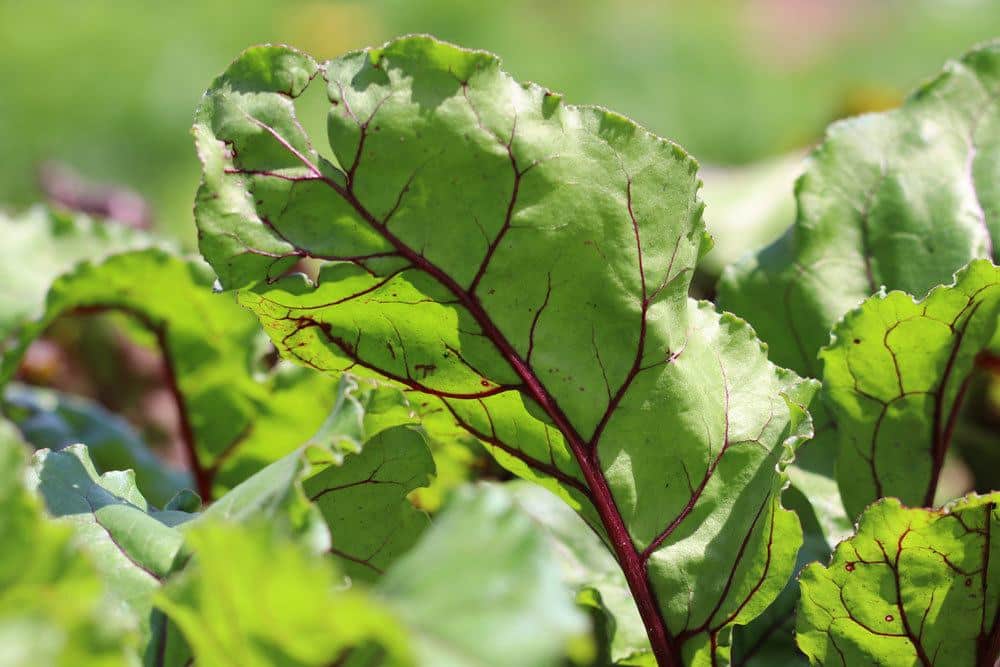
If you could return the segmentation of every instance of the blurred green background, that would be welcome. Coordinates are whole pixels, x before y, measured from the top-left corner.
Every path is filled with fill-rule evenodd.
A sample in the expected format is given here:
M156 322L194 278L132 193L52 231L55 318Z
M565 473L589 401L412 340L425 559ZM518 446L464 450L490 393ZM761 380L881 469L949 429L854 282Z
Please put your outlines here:
M512 74L563 92L571 102L602 104L631 116L657 132L677 141L707 165L744 165L811 145L831 120L847 114L891 106L945 60L1000 32L1000 3L995 0L558 0L510 0L495 3L472 0L372 0L368 2L175 0L168 2L0 0L0 206L18 209L42 198L38 167L49 160L70 167L85 179L128 186L146 200L159 229L189 244L194 239L190 206L199 173L188 131L201 92L241 49L259 42L285 42L324 58L410 32L428 32L457 43L499 52ZM727 210L729 191L708 191L709 225L718 233L719 215L748 214L744 209ZM775 191L788 201L794 168L779 160Z

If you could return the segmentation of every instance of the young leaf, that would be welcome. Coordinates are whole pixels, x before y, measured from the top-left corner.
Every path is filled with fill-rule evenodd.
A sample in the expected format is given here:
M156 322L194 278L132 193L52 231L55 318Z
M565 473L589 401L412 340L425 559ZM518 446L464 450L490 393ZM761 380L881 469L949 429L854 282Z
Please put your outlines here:
M318 505L331 531L330 554L341 560L340 569L347 575L362 581L373 581L400 555L408 551L428 525L428 517L407 500L408 494L418 488L427 486L435 470L433 459L424 441L416 431L405 428L393 428L378 434L367 443L360 453L348 455L343 464L329 467L305 481L304 488L310 499Z
M190 476L184 472L169 467L149 450L133 427L123 419L109 412L98 404L85 398L43 388L11 382L7 387L3 397L9 418L15 422L26 440L37 449L44 448L58 450L71 444L87 443L88 452L98 472L129 469L135 472L137 486L151 503L161 507L181 490L191 486Z
M303 446L260 471L215 502L193 523L219 521L244 522L267 518L282 531L300 536L315 551L326 551L338 560L344 574L363 581L372 581L402 553L408 550L427 526L427 516L411 504L407 495L430 482L436 467L424 438L413 428L414 414L400 391L361 385L348 374L341 378L337 403L320 430Z
M686 299L692 269L705 245L695 163L681 149L607 110L564 105L557 94L512 80L492 54L465 50L418 35L324 63L283 46L249 49L213 84L196 116L195 134L205 176L196 204L202 251L226 288L242 288L241 301L256 312L281 353L317 370L374 375L436 399L516 473L541 481L576 507L603 534L623 569L658 659L664 665L698 662L720 653L732 624L745 623L773 600L791 572L800 535L795 517L780 508L781 471L809 427L803 407L815 387L771 366L747 324ZM328 119L331 159L319 153L294 116L294 98L319 77L325 82L332 106ZM316 284L278 277L303 256L325 261Z
M135 477L133 471L114 471L98 475L84 445L73 445L60 451L41 450L34 455L28 476L28 486L41 496L50 515L73 526L77 544L96 564L111 593L139 620L145 630L151 606L151 597L162 581L179 564L184 538L176 526L188 520L191 514L174 510L157 511L149 506L135 485Z
M912 94L900 109L841 121L831 126L823 144L814 152L796 187L798 211L794 226L774 244L728 269L719 285L720 305L748 319L768 345L775 362L814 377L820 372L815 356L839 317L884 286L921 297L934 286L949 282L953 273L973 259L1000 255L1000 187L995 176L1000 152L1000 42L992 42L976 48L945 67L944 72Z
M854 517L867 505L880 497L895 496L908 505L933 506L941 471L978 353L1000 342L996 339L1000 314L1000 269L987 260L977 260L956 274L952 285L935 288L921 302L900 291L872 296L835 326L832 344L822 350L824 394L837 423L840 437L837 476L845 506Z
M0 252L0 264L6 267L3 291L0 295L0 343L12 334L20 324L41 314L46 291L53 280L79 262L86 260L95 261L111 253L150 246L155 242L147 235L113 221L101 221L84 215L58 213L42 207L36 207L16 217L9 217L0 211L0 236L5 240Z
M212 294L212 274L199 262L181 260L161 250L152 249L113 256L100 264L84 264L56 281L48 294L45 315L22 330L16 348L4 358L0 380L9 379L15 371L26 348L58 317L68 314L112 311L126 313L153 335L161 351L181 417L181 427L198 490L206 501L302 444L321 424L335 400L336 383L299 369L280 367L268 374L258 373L253 351L259 348L257 322L228 296Z
M1000 542L994 543L991 533L1000 531L997 509L1000 493L981 497L973 495L939 511L907 508L894 498L883 499L864 511L855 536L837 546L830 565L810 564L801 575L802 598L797 623L797 643L815 665L970 665L992 667L1000 657L1000 567Z
M3 546L3 556L0 560L0 662L8 667L34 667L38 665L112 667L128 664L135 645L133 621L119 613L104 597L104 588L91 560L76 549L69 528L46 520L39 505L23 485L24 447L10 422L0 421L0 542Z

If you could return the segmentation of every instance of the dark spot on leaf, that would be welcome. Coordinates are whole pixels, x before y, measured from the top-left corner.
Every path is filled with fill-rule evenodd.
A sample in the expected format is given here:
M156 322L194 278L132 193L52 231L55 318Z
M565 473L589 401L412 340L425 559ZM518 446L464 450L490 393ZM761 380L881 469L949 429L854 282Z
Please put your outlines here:
M895 618L891 615L886 615L884 620L887 622L892 622L894 619Z
M481 381L481 385L485 387L489 387L489 383L486 379L482 379Z
M972 584L972 578L966 578L965 581L965 586L970 587Z
M847 562L845 566L845 570L849 572L852 572L855 568L855 566L854 562Z
M857 338L856 338L853 340L854 344L859 344L861 343L861 339Z

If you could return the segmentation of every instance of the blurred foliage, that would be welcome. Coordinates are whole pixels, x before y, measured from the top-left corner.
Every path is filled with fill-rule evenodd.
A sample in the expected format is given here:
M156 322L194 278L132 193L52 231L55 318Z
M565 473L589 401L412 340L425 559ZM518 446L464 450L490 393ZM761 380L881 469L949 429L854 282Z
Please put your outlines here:
M501 3L454 0L342 2L255 0L236 5L218 0L178 0L169 3L45 0L30 2L0 1L0 140L6 158L0 166L0 201L19 207L39 198L36 170L46 159L64 162L89 179L129 185L151 201L161 228L191 244L190 201L198 177L188 131L202 87L243 48L261 42L286 42L327 58L404 33L422 32L500 53L514 77L539 81L566 94L570 102L607 104L682 144L703 162L737 165L810 144L834 117L889 106L948 57L1000 31L1000 4L989 0L718 0L714 2L633 0L513 1Z

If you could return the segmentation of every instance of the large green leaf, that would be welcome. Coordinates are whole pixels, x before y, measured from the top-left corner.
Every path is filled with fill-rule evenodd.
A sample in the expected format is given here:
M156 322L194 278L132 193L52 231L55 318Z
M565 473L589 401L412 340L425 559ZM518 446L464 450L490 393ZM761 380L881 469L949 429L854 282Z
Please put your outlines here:
M943 73L917 90L900 109L846 120L830 126L825 142L813 153L796 187L798 210L794 226L779 241L727 270L719 286L720 304L749 320L770 347L774 361L807 375L818 376L817 351L827 342L829 329L849 310L884 286L921 297L932 287L949 282L954 272L975 258L997 256L1000 248L1000 41L975 48L959 60L947 64Z
M78 444L59 451L41 450L34 455L28 476L28 486L41 496L50 515L73 526L76 545L94 561L115 600L146 629L153 594L163 581L183 560L183 535L176 527L191 518L189 513L173 509L160 511L150 507L136 486L133 471L111 471L99 476L89 457L86 447Z
M96 403L85 398L43 388L14 383L7 386L4 397L8 415L17 425L26 440L36 448L61 449L71 444L86 443L90 457L98 471L132 469L135 473L137 486L152 504L163 507L178 491L191 486L190 476L186 473L169 467L151 452L132 426Z
M129 657L135 646L135 621L117 610L115 605L105 598L103 585L92 560L76 548L69 528L46 520L37 500L29 494L23 483L25 447L18 439L16 429L8 422L0 420L0 544L4 545L0 565L0 664L10 667L60 666L117 667L131 664Z
M828 567L814 562L801 575L802 599L797 622L797 641L814 665L877 665L892 666L971 665L991 667L1000 659L1000 542L993 542L992 533L1000 530L997 508L1000 493L981 497L972 495L943 510L909 509L892 497L875 503L862 516L855 536L839 545Z
M101 221L82 215L58 213L41 207L36 207L19 216L10 217L0 212L0 235L4 240L0 253L0 262L5 268L4 288L0 296L0 342L7 338L22 322L41 315L47 288L55 278L69 270L77 263L85 260L94 261L111 253L150 245L154 242L149 236L112 221Z
M335 401L336 382L283 364L268 374L258 368L259 329L254 317L238 306L229 295L212 294L212 273L200 262L182 260L160 250L152 249L113 256L100 264L84 264L56 281L49 292L44 316L24 328L13 351L3 359L3 379L11 377L28 345L61 315L77 313L113 311L126 313L154 336L166 363L168 380L178 402L183 434L199 491L207 501L303 443L320 426Z
M202 250L226 288L241 288L241 301L256 312L282 354L314 369L378 376L440 402L511 471L544 484L572 504L604 537L623 570L662 664L702 663L725 655L729 627L749 621L779 593L793 568L800 535L795 515L780 509L781 471L809 427L803 408L815 387L771 365L747 324L686 299L692 270L705 245L695 163L677 146L604 109L566 106L555 93L512 80L492 54L461 49L426 37L409 37L321 64L286 47L258 47L245 52L207 92L194 127L205 178L195 205ZM295 116L294 99L321 78L331 101L328 123L331 155L315 148ZM303 256L325 262L316 282L279 276Z
M977 260L955 275L954 284L933 289L921 302L900 291L875 295L851 312L835 327L833 343L822 350L824 395L837 422L840 439L836 473L845 505L853 517L879 497L893 496L912 506L929 506L934 503L941 472L977 356L997 336L1000 313L1000 269L987 260Z

